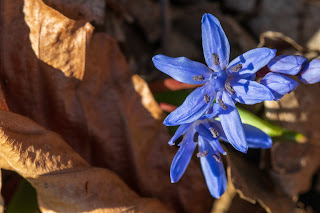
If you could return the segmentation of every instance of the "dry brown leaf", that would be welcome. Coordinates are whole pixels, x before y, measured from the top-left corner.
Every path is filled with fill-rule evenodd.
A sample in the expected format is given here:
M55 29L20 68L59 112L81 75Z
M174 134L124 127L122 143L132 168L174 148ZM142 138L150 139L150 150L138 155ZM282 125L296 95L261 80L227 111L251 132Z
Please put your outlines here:
M47 130L25 117L10 112L0 111L0 118L1 122L0 129L0 141L1 157L5 158L12 168L25 178L36 188L40 205L43 212L53 211L60 212L120 212L132 210L132 212L164 212L169 211L161 205L158 201L150 199L142 199L135 193L127 187L125 183L118 178L114 173L105 169L92 167L71 148L68 144L64 142L60 136L53 132Z
M57 10L69 18L77 20L81 19L85 19L87 21L93 21L97 23L98 24L103 24L105 16L105 7L106 1L104 0L50 0L44 0L44 3L53 8Z
M313 177L320 167L320 146L319 142L320 136L320 130L319 123L320 115L318 112L319 101L318 96L320 89L319 85L306 85L300 84L298 88L293 92L285 96L276 103L270 102L265 102L266 110L266 117L275 123L282 126L302 133L308 137L308 144L297 144L285 143L277 144L271 148L272 175L275 179L289 196L293 197L306 192L310 189Z
M295 54L296 52L300 52L300 53L304 51L304 48L300 45L298 44L292 39L279 32L268 31L263 33L260 36L260 42L258 46L261 47L267 47L275 49L277 49L277 53L278 55L285 54Z
M260 205L269 213L279 213L277 212L286 213L293 213L295 209L295 206L291 199L285 194L277 184L273 182L266 172L260 171L257 167L247 160L240 156L231 149L227 149L227 157L228 167L227 171L228 175L228 181L232 183L236 190L239 194L241 198L253 203L259 202Z
M178 184L171 184L169 176L170 164L176 150L166 144L170 136L162 123L163 114L154 100L145 82L137 76L132 77L129 71L124 57L113 39L102 33L92 35L92 26L82 21L72 21L38 0L12 1L2 1L0 14L3 24L0 36L1 40L0 54L1 64L0 80L10 111L29 117L41 126L60 134L61 138L54 133L39 127L34 130L36 139L25 143L21 134L31 126L19 127L22 132L16 132L20 143L19 147L28 150L28 155L12 148L13 144L6 140L2 154L8 163L15 159L12 169L29 179L39 191L39 199L42 209L60 208L72 208L73 203L79 203L78 197L70 191L69 206L65 205L62 197L57 197L62 181L74 177L66 171L77 169L79 180L75 177L72 190L84 189L83 180L89 180L90 185L97 189L100 182L94 183L94 177L89 177L81 169L90 165L108 169L114 172L140 196L159 198L163 203L179 212L208 212L211 207L212 199L207 189L197 160L191 162L187 171ZM62 178L46 180L52 174L66 175ZM97 169L93 174L107 175L108 171ZM99 191L99 199L107 199L106 203L110 204L104 192ZM44 186L44 180L50 182L50 189ZM65 147L65 140L75 152ZM41 134L49 134L49 138L43 139ZM129 188L124 187L123 194L128 193ZM34 156L33 161L27 160L28 156ZM37 152L40 150L50 150L50 152ZM85 209L86 201L80 207ZM52 199L45 197L47 193ZM107 186L109 180L105 178Z
M266 117L274 123L285 128L299 132L307 136L308 140L308 144L303 144L281 143L273 145L271 149L271 163L272 169L270 173L274 179L288 196L296 198L299 194L307 192L310 188L312 183L312 178L319 169L320 165L320 129L319 122L320 118L319 109L320 100L319 99L320 85L305 85L301 83L297 89L276 102L272 101L265 101L265 105ZM304 49L294 41L287 42L288 46L284 45L288 38L283 35L280 36L282 40L278 38L279 36L268 33L264 35L270 40L278 40L278 42L261 42L262 45L273 48L280 49L285 52L292 50L293 47L300 51ZM311 58L315 56L312 51L304 52L304 56Z
M155 41L155 40L160 38L162 28L160 27L154 27L157 26L161 26L161 14L160 7L154 2L150 0L138 0L134 1L130 0L125 0L118 3L124 7L133 17L137 23L146 33L145 35L146 35L149 41Z
M3 197L0 195L0 212L3 213L4 211L5 204L4 201ZM0 169L0 190L2 189L2 174L1 173L2 173Z

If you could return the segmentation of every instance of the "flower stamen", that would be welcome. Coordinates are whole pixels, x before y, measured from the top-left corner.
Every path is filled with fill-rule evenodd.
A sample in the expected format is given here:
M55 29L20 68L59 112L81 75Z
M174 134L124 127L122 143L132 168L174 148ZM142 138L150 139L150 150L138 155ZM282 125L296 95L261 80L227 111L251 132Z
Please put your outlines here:
M209 128L209 129L213 137L213 138L217 138L219 135L218 131L212 127Z
M197 132L195 132L193 139L193 140L196 144L198 141L199 133Z
M219 104L222 109L226 110L227 108L227 107L224 103L220 97L218 100L218 102Z
M219 57L217 53L213 53L215 54L212 54L213 60L213 64L217 66L218 65L220 65L220 62Z
M204 101L208 104L210 101L210 96L207 94L205 94L204 97Z
M233 72L237 72L242 69L242 64L240 64L242 63L238 64L230 68L231 71Z
M231 86L229 82L226 82L225 85L225 89L232 95L234 95L235 91Z
M203 75L195 75L194 77L193 75L193 80L196 81L204 81L205 79Z
M198 158L202 157L206 157L208 155L208 151L206 150L203 152L198 152L197 155Z
M221 160L221 157L215 154L213 154L213 156L217 162L221 162L222 158Z

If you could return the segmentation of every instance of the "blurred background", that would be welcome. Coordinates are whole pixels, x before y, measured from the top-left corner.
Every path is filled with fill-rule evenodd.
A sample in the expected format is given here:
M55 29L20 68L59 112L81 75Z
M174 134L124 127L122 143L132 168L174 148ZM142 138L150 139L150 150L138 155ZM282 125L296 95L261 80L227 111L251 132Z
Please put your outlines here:
M231 50L231 59L250 49L257 47L260 41L259 36L266 31L274 31L282 33L295 41L302 46L318 51L320 50L320 1L316 0L208 0L160 0L156 1L148 0L134 0L136 1L122 0L117 1L111 0L106 0L106 8L105 19L95 23L98 30L106 31L118 40L129 62L132 71L141 75L148 81L156 80L159 76L161 72L154 72L155 69L150 60L152 56L159 53L166 54L173 57L184 56L197 61L203 61L201 39L201 18L204 13L210 13L216 16L220 21L230 42Z
M247 51L256 47L267 46L278 50L277 54L299 54L312 59L320 56L320 0L121 0L42 0L45 4L81 25L87 21L95 27L94 34L105 33L112 36L120 48L128 64L130 75L126 76L120 69L126 66L120 55L119 69L106 69L103 81L92 72L93 80L101 80L101 92L88 97L94 97L100 111L92 113L93 120L108 117L114 108L118 116L111 117L109 126L95 122L88 124L81 107L83 103L71 105L57 103L69 103L69 96L55 88L66 88L77 94L72 89L78 90L78 80L60 75L61 70L57 69L48 82L54 79L64 79L56 82L48 90L48 97L42 90L41 84L37 89L41 90L39 105L45 109L42 116L26 107L28 102L21 104L18 96L12 98L5 92L15 91L15 86L3 80L12 70L1 70L1 81L10 110L31 118L46 128L61 134L63 138L93 166L107 168L113 171L131 188L140 196L156 198L177 212L192 212L196 209L204 209L216 213L260 213L264 212L283 213L320 213L320 117L319 104L320 85L300 85L296 91L285 96L279 102L267 102L245 108L272 123L288 129L303 133L308 139L307 143L299 144L275 138L273 147L269 150L250 150L246 156L231 150L227 161L229 178L234 182L220 200L215 200L209 196L196 158L183 179L178 184L171 184L168 173L170 163L177 149L166 144L169 136L161 120L161 109L158 118L153 118L137 96L132 103L130 98L137 94L132 85L119 86L120 82L130 79L132 74L138 74L148 83L158 102L163 96L156 94L157 84L168 77L153 66L152 57L157 54L163 54L173 57L185 56L192 60L204 63L201 40L201 18L204 13L210 13L218 18L229 40L231 48L230 60ZM23 208L17 210L22 200L32 205L30 212L38 212L34 189L16 173L3 170L3 183L2 192L6 205L10 204L9 212L24 212ZM145 133L145 126L153 128L162 137L157 139L151 132L148 136L151 141L144 141L147 148L143 150L139 143L133 145L130 130L140 131L135 140L140 142ZM35 69L52 71L52 67L44 63L40 66L30 44L29 37L29 28L23 28L26 49L31 53ZM0 8L3 26L15 18L6 18L5 10L13 17L6 5L5 1L1 1ZM178 106L191 89L172 95ZM7 62L18 77L22 69L11 66L17 61ZM119 98L118 89L134 91L134 95L129 92ZM52 106L48 111L46 103L40 102L53 97ZM19 4L20 20L24 19L24 15L22 0ZM112 139L119 137L122 141L106 141L106 135ZM117 99L128 100L129 104L122 108L123 104ZM146 117L149 123L135 124ZM97 64L103 74L105 63ZM140 174L139 165L150 178ZM157 147L149 148L155 144L154 138L160 142ZM160 179L165 187L153 183ZM9 28L15 33L15 25L8 24ZM115 138L111 126L117 128L117 133ZM93 62L87 66L96 72ZM88 86L88 91L95 90L93 84ZM192 192L202 195L204 197L193 197ZM98 55L101 50L96 47L93 52ZM104 106L114 101L113 108ZM75 86L70 89L69 82L75 82ZM164 162L158 164L159 155ZM137 107L136 115L130 112ZM89 131L90 124L96 132ZM122 163L122 167L118 166L114 161ZM63 97L56 101L55 95ZM66 106L67 110L55 108ZM33 95L28 100L33 104ZM114 51L117 58L120 52ZM92 94L85 90L84 95ZM150 150L158 153L153 156ZM0 36L4 36L6 32L1 32ZM21 85L21 91L27 90ZM60 115L57 120L54 113ZM146 155L138 159L141 153ZM107 62L112 65L110 57ZM191 183L187 180L198 180ZM121 148L114 146L120 144Z

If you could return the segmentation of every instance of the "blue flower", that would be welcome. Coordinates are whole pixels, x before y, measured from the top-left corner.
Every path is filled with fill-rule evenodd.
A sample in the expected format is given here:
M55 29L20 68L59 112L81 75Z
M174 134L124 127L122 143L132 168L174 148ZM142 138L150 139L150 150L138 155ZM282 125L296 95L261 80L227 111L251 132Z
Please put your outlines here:
M254 81L255 73L269 62L275 55L276 51L268 48L257 48L249 51L237 57L229 63L230 46L227 38L217 18L210 14L204 14L202 20L202 36L203 52L207 66L201 63L190 60L184 57L173 58L162 55L157 55L152 58L153 62L156 68L181 82L190 84L203 85L192 92L186 99L183 104L170 114L169 114L163 123L168 126L173 126L192 122L198 119L209 110L216 98L216 101L224 111L219 115L222 126L230 143L239 151L246 152L247 145L240 117L234 103L239 102L245 104L254 104L266 100L273 100L274 96L268 88Z
M296 89L299 84L298 82L284 75L276 73L272 73L270 72L259 82L267 87L268 87L273 94L274 95L274 99L272 100L276 101L280 99L286 94L291 92Z
M307 84L314 84L320 82L320 58L315 58L317 59L314 59L305 65L299 74L300 75L298 75L301 82Z
M197 155L200 159L202 169L209 191L213 197L218 198L226 191L227 181L225 172L221 157L221 154L225 155L226 153L220 145L219 138L225 141L229 141L226 136L219 121L202 117L201 119L189 124L183 124L179 127L174 135L169 142L170 145L174 145L174 141L178 139L182 135L184 135L183 140L177 145L180 147L175 156L171 164L170 173L171 182L175 183L180 180L186 169L190 161L197 144L198 146L198 151ZM270 148L272 144L272 141L270 137L262 131L250 125L244 124L244 129L249 148Z
M305 57L296 55L281 55L276 57L269 62L267 66L271 72L266 75L260 82L262 84L266 86L273 93L274 97L274 101L281 99L285 94L289 93L297 88L298 82L282 74L293 75L297 75L307 60Z
M270 71L274 72L279 73L290 75L297 75L301 69L303 65L307 62L307 58L297 55L281 55L272 59L267 65Z

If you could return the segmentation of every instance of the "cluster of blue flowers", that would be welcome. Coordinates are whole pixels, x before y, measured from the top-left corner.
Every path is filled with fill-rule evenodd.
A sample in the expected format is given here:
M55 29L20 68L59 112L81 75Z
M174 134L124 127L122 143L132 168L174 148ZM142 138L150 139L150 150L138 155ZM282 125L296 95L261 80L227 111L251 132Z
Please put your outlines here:
M170 171L171 182L175 183L181 178L187 167L197 145L199 150L197 155L200 159L201 165L208 188L213 197L218 198L226 191L227 180L220 154L225 155L226 153L220 145L219 139L229 142L234 148L246 154L248 148L270 148L272 141L268 135L255 127L242 123L238 112L235 103L254 104L267 100L278 100L284 95L292 91L298 86L297 82L285 75L297 75L300 71L299 78L303 83L315 83L320 81L320 59L315 59L307 64L307 59L301 56L285 55L276 57L276 50L265 48L256 48L245 53L236 58L229 63L230 46L227 38L217 18L210 14L204 14L202 20L202 36L203 52L207 66L201 63L190 60L184 57L173 58L162 55L157 55L152 58L155 67L178 81L189 84L200 85L186 99L183 104L167 116L163 123L168 126L180 126L169 142L171 146L180 136L185 135L179 145L179 149L173 160ZM256 77L256 72L267 65L271 72L266 75L260 82L254 81Z

